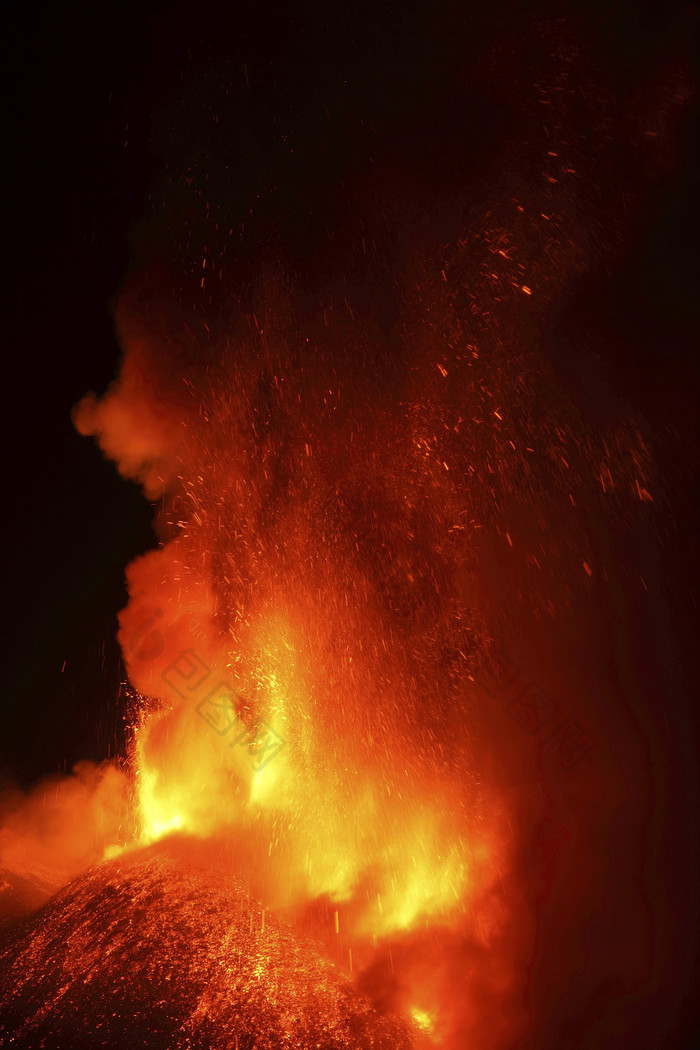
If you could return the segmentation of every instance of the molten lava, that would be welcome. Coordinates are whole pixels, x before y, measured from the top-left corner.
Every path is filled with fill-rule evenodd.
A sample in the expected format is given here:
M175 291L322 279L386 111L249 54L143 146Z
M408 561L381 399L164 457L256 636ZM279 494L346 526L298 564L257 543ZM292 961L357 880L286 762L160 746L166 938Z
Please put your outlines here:
M34 917L15 930L0 956L0 1035L4 1044L32 1050L38 1046L170 1048L174 1046L268 1048L308 1045L330 1050L405 1050L414 1045L410 1024L380 1017L337 969L319 956L313 946L265 912L212 856L197 857L175 839L92 869L60 893Z

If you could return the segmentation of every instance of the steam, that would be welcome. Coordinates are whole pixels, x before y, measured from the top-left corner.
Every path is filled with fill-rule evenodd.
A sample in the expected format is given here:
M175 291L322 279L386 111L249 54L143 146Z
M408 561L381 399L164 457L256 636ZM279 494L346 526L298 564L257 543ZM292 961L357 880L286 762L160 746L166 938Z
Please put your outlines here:
M110 389L99 401L94 393L86 395L76 407L73 415L75 426L82 435L94 436L106 456L114 460L123 477L142 483L147 498L156 500L174 484L186 418L187 392L187 375L184 361L178 357L177 347L165 345L148 333L131 312L119 310L117 316L124 348L123 364L119 376Z
M83 761L75 766L72 775L47 778L26 793L11 785L5 785L0 793L0 919L12 918L35 906L90 865L98 863L113 851L118 851L133 835L128 777L116 763L106 762L99 764Z

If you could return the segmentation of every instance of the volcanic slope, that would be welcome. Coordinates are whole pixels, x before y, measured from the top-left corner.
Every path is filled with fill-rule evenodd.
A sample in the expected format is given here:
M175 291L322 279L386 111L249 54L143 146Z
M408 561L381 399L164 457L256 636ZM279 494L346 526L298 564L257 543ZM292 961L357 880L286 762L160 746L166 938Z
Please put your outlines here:
M380 1016L331 963L323 959L313 945L260 908L241 883L173 839L124 855L89 870L6 934L0 946L0 1045L27 1050L87 1050L99 1047L159 1050L282 1050L371 1050L407 1050L421 1042L400 1019Z

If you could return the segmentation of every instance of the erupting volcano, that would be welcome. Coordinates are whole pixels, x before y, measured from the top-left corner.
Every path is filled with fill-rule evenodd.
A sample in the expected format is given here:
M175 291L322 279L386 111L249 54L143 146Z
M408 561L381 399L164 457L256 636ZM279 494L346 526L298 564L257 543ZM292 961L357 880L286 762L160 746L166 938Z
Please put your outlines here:
M670 498L663 443L633 397L624 395L596 342L615 338L586 315L591 276L623 267L652 187L676 165L673 146L692 83L679 58L627 96L594 68L576 20L532 18L483 42L467 81L452 51L416 112L414 128L392 123L390 106L308 86L295 64L287 121L265 66L200 57L192 87L206 132L169 117L199 144L154 193L154 217L136 237L136 262L114 305L123 362L107 393L82 398L73 421L152 502L158 544L127 567L128 603L118 616L130 724L125 755L55 784L54 814L84 822L84 837L60 859L23 837L24 802L5 807L2 865L13 913L0 944L0 1035L17 1048L137 1047L293 1050L622 1046L647 1031L661 1046L685 989L666 987L674 923L659 897L668 757L655 749L661 711L645 708L645 691L664 678L655 655L664 605L661 515ZM226 135L246 141L255 92L271 145L259 194L231 188ZM463 116L435 119L448 87Z

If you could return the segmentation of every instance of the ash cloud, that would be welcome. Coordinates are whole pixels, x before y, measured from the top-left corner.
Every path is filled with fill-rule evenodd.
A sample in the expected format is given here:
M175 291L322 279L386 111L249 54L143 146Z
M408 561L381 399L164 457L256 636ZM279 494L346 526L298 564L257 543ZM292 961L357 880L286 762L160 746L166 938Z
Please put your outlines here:
M359 983L379 1008L432 1011L444 1046L556 1045L597 1046L611 1032L664 1031L653 1001L665 984L652 947L672 938L662 904L648 902L659 877L645 867L647 835L666 841L652 814L667 762L650 744L659 721L643 678L664 679L652 615L634 612L663 561L655 543L657 505L666 498L647 421L621 396L610 395L600 413L600 370L546 360L552 318L585 273L621 264L649 187L668 164L668 151L651 149L646 132L650 107L672 132L684 77L668 74L640 101L619 100L590 72L580 40L563 24L543 21L487 50L476 69L483 93L507 114L494 141L481 129L487 157L442 191L439 167L415 163L422 143L439 146L436 157L466 164L451 136L420 130L410 149L398 134L379 162L318 203L324 221L309 216L308 240L273 193L236 224L226 193L211 193L202 169L190 161L168 193L193 205L173 253L185 264L175 280L148 266L123 290L116 321L125 356L121 375L103 399L87 398L76 411L76 425L156 501L162 545L128 569L130 603L120 616L120 636L132 684L144 697L136 761L156 775L142 785L161 824L177 811L209 835L245 828L253 858L271 855L268 893L282 872L286 889L277 902L301 922L311 904L340 898L342 914L363 927L365 898L381 897L405 865L428 865L414 929L385 932L376 956L366 952ZM190 651L289 739L251 830L251 771L193 715L193 700L170 685L166 673L179 653ZM479 686L480 666L503 645L524 680L552 698L560 720L574 721L598 744L592 759L566 771L544 733L530 732ZM429 913L430 894L451 847L468 869L458 917L448 932ZM349 855L363 857L346 886L333 882ZM291 195L301 209L319 189L316 183ZM581 397L571 375L593 376ZM638 665L635 650L643 642L654 650ZM653 595L662 611L667 597L661 584Z
M6 922L32 910L89 866L101 862L110 850L118 850L133 837L129 778L116 762L78 762L71 775L47 778L26 792L8 783L0 788L0 921Z

